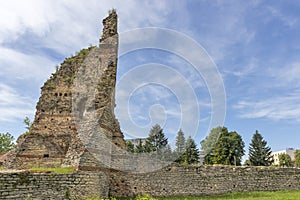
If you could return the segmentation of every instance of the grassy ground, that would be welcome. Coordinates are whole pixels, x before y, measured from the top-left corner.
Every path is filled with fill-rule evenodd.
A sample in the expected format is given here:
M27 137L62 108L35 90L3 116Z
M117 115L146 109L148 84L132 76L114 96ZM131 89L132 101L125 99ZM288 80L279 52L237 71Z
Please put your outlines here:
M174 197L154 198L146 198L140 197L135 199L138 200L167 200L299 200L300 198L300 190L297 190L293 191L284 191L264 192L239 192L229 193L221 195L206 196L200 197Z
M76 170L72 167L67 167L65 168L33 168L29 169L30 172L35 173L48 173L61 174L65 174L74 172Z
M54 168L40 167L34 167L36 168L24 169L32 173L45 173L62 174L66 174L71 173L75 171L75 168L71 167ZM0 167L0 171L4 171L9 170L4 167Z

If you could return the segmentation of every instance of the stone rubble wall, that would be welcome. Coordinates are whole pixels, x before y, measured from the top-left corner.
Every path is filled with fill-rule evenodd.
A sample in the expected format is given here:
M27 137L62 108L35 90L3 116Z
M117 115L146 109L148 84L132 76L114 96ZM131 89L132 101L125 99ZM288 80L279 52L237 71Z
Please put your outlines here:
M152 196L177 196L204 195L219 194L236 191L264 191L287 190L300 189L300 169L294 168L250 167L216 166L181 166L174 164L152 173L138 174L126 173L122 171L111 173L110 188L110 194L113 196L135 196L146 193Z
M0 200L11 200L15 199L20 200L24 200L30 196L30 199L39 200L56 199L54 200L75 199L83 199L86 197L93 197L108 196L108 182L109 180L106 173L100 172L85 172L81 171L70 174L31 174L27 172L9 173L0 173Z
M148 173L136 173L136 174L103 168L87 169L91 171L80 171L70 174L30 174L25 172L11 173L0 173L0 199L25 199L29 196L33 199L68 199L83 199L87 197L105 197L109 195L116 197L122 197L127 196L131 197L147 193L152 196L194 196L219 194L236 191L267 191L300 189L300 169L296 168L254 167L213 166L182 166L174 164L154 172Z

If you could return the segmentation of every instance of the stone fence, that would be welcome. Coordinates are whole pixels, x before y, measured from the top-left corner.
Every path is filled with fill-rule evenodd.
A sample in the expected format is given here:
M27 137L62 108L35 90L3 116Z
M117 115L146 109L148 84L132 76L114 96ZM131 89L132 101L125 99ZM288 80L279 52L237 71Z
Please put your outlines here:
M18 199L23 200L27 199L42 200L51 199L55 200L72 199L81 199L84 197L93 197L106 196L108 195L107 190L108 192L109 180L104 172L89 172L80 171L70 174L33 174L25 172L0 173L0 199Z
M112 195L116 197L125 196L135 196L146 193L152 196L170 196L193 195L203 195L218 194L235 191L267 191L300 189L300 169L296 168L255 167L212 166L180 166L175 164L164 168L155 172L134 174L126 172L105 169L98 171L78 171L71 174L31 174L27 172L0 173L0 199L25 199L30 196L33 199L83 199L86 197L95 197Z
M110 194L114 196L134 196L139 194L146 193L152 196L162 196L201 195L221 194L223 193L235 191L264 191L285 190L300 189L300 169L296 168L255 167L244 167L222 166L187 166L171 165L153 173L141 174L131 174L122 172L112 173L111 177Z

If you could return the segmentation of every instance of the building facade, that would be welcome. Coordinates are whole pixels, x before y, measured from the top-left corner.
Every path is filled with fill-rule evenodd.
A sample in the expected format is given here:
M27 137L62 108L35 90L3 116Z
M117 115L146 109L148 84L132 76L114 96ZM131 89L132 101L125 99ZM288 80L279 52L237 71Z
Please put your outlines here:
M274 165L279 165L279 155L282 154L287 154L291 157L291 161L294 162L295 158L295 151L297 151L293 148L286 148L288 149L273 152L272 151L271 156L273 156L274 161Z

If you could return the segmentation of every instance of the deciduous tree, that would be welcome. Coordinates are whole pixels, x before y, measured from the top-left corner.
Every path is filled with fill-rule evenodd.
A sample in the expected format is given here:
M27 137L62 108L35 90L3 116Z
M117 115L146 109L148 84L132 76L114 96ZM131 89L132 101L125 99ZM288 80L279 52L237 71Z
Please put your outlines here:
M32 123L29 117L26 116L23 122L25 124L25 128L28 130L26 132L28 133L32 125Z
M209 135L207 135L205 139L200 142L201 148L203 151L205 155L206 155L210 154L213 148L222 132L227 131L228 131L226 127L219 127L221 126L214 128L210 131Z
M221 134L219 138L212 151L212 156L213 156L212 160L214 164L235 165L241 165L241 159L245 152L244 147L245 146L241 136L236 132L228 132L227 128L223 129Z
M11 134L7 132L8 133L0 133L0 154L4 153L8 151L14 147L14 141L13 143L14 138Z
M296 150L295 153L295 166L299 168L300 168L300 150Z
M287 154L281 154L277 157L279 157L279 166L286 167L291 167L292 165L291 161L291 157Z
M203 164L207 164L209 165L213 164L212 157L212 150L218 140L218 139L222 132L227 131L228 131L226 127L219 127L221 126L214 128L210 131L209 135L207 135L205 139L200 142L201 148L205 155Z

